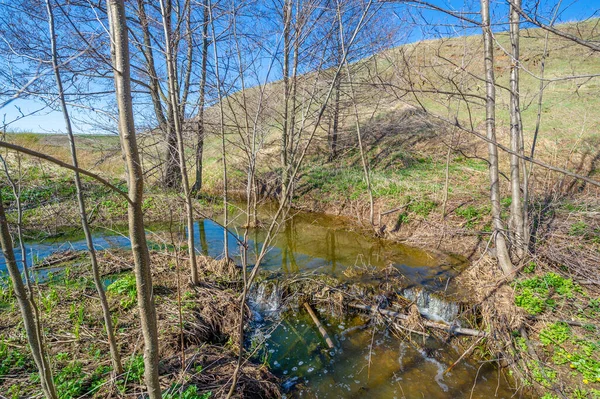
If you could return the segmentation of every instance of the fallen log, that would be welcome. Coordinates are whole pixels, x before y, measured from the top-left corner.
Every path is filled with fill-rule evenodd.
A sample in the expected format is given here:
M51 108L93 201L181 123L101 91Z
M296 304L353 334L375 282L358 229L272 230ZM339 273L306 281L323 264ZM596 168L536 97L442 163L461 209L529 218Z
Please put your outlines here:
M307 302L306 303L305 301L304 306L311 317L313 321L317 327L320 333L323 337L329 348L330 349L334 349L335 347L330 337L315 313L311 307Z
M480 337L488 336L486 332L468 328L464 328L430 321L423 319L422 322L424 326L437 329L444 330L452 334ZM352 308L365 311L374 314L381 314L395 319L406 320L408 319L408 315L393 311L356 303L349 303L348 306Z
M50 255L39 263L33 265L31 269L38 269L47 268L55 265L73 260L78 258L82 256L82 252L80 251L66 250L68 251L58 252Z

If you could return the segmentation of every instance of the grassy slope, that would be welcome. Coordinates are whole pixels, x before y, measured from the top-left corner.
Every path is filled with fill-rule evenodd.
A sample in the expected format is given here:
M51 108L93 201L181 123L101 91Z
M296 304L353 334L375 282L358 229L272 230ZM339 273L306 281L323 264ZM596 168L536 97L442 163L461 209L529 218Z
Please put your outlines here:
M460 150L450 155L448 217L440 229L441 202L444 195L446 142L450 141L453 131L429 116L415 110L415 99L408 95L400 99L389 91L366 86L358 92L361 123L370 162L377 210L384 210L407 204L402 210L384 218L382 222L400 238L416 237L413 242L422 246L435 246L467 254L468 242L485 245L489 220L487 170L485 145L464 132L458 141ZM572 191L569 197L561 197L569 182L559 186L560 175L536 168L533 175L537 194L535 222L539 227L536 266L515 285L511 303L518 302L530 319L530 336L544 365L530 364L531 383L548 390L561 384L568 387L569 397L599 397L600 360L597 355L598 329L589 325L598 315L598 293L590 282L597 281L599 219L598 191L588 186ZM542 120L537 156L546 162L596 176L593 161L599 152L600 100L597 80L551 82L544 93ZM327 142L324 129L319 131L298 184L297 205L365 218L367 198L358 155L351 107L346 98L342 114L341 152L333 162L327 162ZM442 76L457 76L456 68L445 60L464 65L471 74L461 82L470 93L482 95L485 84L475 76L481 76L480 36L417 43L390 50L357 64L357 80L368 84L368 72L377 68L386 80L401 87L410 79L423 89L444 86ZM533 29L525 32L522 39L522 57L524 65L521 88L526 147L531 144L537 112L538 81L528 73L538 75L544 42L544 32ZM551 35L546 70L546 78L595 73L600 70L600 56ZM79 148L83 166L115 178L122 178L123 172L117 137L80 137ZM280 83L273 83L266 88L268 122L262 129L265 141L260 157L262 177L278 169L278 124L276 116L281 97ZM43 151L67 161L69 157L64 136L11 135L9 140ZM220 193L220 138L211 135L206 141L205 174L207 191ZM452 98L437 93L419 97L428 110L446 116L458 115L462 123L467 123L467 109ZM242 188L244 163L237 132L228 131L228 156L234 188ZM509 59L500 49L509 43L505 34L496 34L499 44L496 49L498 85L508 85ZM508 91L498 90L499 141L508 142ZM43 173L29 183L33 186L43 180L61 177L68 184L67 174L31 161L28 166L39 168ZM470 108L474 127L482 131L484 116L482 103L473 103ZM155 162L150 139L145 139L145 169L150 170ZM390 60L398 60L403 54L413 67L408 71L394 67ZM597 36L597 32L591 32L593 21L577 26L584 37ZM580 320L584 326L557 325L556 318ZM555 279L548 268L570 277L568 281ZM250 103L259 96L255 88L246 92ZM212 132L217 132L213 109L209 111ZM460 230L461 236L448 236L446 229ZM508 171L505 153L501 160L503 170ZM524 351L523 342L515 340L517 350ZM234 121L234 115L227 110L227 121ZM502 182L503 193L508 194L507 182ZM575 32L575 25L561 27ZM239 100L239 94L232 97L232 102ZM580 286L573 280L589 284ZM304 84L310 85L310 75Z
M357 93L362 127L372 168L375 195L383 210L407 201L401 197L426 197L439 204L443 196L446 148L444 142L450 141L452 133L433 118L406 110L419 104L409 95L399 99L389 91L366 86ZM592 171L592 159L597 155L600 98L597 94L597 81L580 80L552 82L545 89L542 110L542 120L536 155L546 162L585 173ZM464 62L470 75L461 78L466 92L481 96L485 92L484 83L477 77L482 75L481 37L468 37L422 42L390 50L356 64L356 81L370 83L368 74L376 68L386 81L401 87L410 79L422 90L449 86L439 76L459 75L454 65ZM355 142L354 118L351 113L351 105L346 98L342 105L341 154L333 163L326 160L327 142L325 130L319 130L300 185L312 206L315 198L322 203L342 205L350 200L366 201L365 186ZM462 153L452 153L450 167L450 202L484 198L487 192L485 161L475 159L486 156L486 146L463 132L460 138ZM539 81L530 75L540 74L540 60L544 45L544 33L536 28L524 31L521 45L523 64L521 92L526 149L531 146L537 113ZM573 75L594 73L600 70L600 56L551 35L545 75L549 79ZM468 109L454 98L437 94L422 94L419 100L430 112L453 119L456 113L464 126L469 124ZM262 152L262 172L276 170L279 163L277 154L278 118L273 118L269 129L264 134L267 143ZM501 50L508 47L507 34L497 34L496 59L496 76L499 87L508 87L509 59ZM208 187L219 188L219 150L217 139L210 139L207 148ZM498 89L498 138L508 144L508 90ZM235 145L240 142L235 132L231 132L228 158L233 169L240 168L239 176L243 176L244 158ZM470 105L470 115L474 128L483 131L484 109L481 100ZM276 83L267 88L267 107L277 102L280 86ZM589 30L595 25L591 22L576 26L584 37L598 35ZM397 66L402 54L410 61L412 68L410 72ZM534 176L541 184L548 178L545 171L537 170ZM257 97L257 89L250 89L246 95L250 102ZM507 172L508 156L502 156L501 164ZM574 32L575 26L568 25L560 27ZM553 181L558 177L552 174L549 179Z

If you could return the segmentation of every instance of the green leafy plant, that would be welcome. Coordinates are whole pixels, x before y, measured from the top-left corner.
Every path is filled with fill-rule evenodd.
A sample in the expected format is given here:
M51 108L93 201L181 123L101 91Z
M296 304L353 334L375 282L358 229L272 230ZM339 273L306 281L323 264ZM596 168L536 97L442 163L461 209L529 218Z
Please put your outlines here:
M514 283L515 291L515 304L525 310L530 314L535 315L542 313L549 308L554 308L556 305L556 299L571 299L576 292L582 292L581 288L570 279L564 278L554 273L548 273L542 276L536 276L523 280ZM557 294L558 298L554 298Z
M421 199L411 203L407 206L408 211L413 213L424 218L425 218L434 210L437 205L435 202L427 199Z
M60 369L55 375L54 379L59 399L70 399L79 397L85 393L85 380L82 376L83 367L80 362L75 361Z
M84 319L85 309L83 304L78 305L75 303L70 304L70 308L69 319L73 322L75 339L79 339L81 326L84 324Z
M5 343L4 337L0 336L0 378L10 373L11 371L27 369L31 367L31 362L26 354L16 349L10 347L6 341Z
M136 356L132 356L128 361L125 368L126 368L128 375L128 379L133 380L140 383L143 381L144 370L145 370L143 355L138 355Z
M455 212L457 215L463 217L466 221L465 227L469 228L473 228L477 222L481 220L485 211L486 210L478 208L473 205L469 205L465 207L456 208Z
M120 301L120 305L125 309L131 308L136 302L137 294L137 290L135 276L132 274L128 274L116 280L107 287L106 291L109 293L124 296Z
M184 391L182 385L176 384L178 385L174 385L165 391L163 395L163 399L208 399L212 396L212 392L199 393L197 386L193 385L188 385Z
M599 361L588 356L577 353L573 353L570 357L571 362L570 367L575 370L582 374L584 383L595 382L600 382L600 363Z
M539 383L543 386L547 388L551 387L553 383L557 382L557 373L553 369L539 365L536 361L528 361L527 365L531 372L533 379Z
M59 298L56 288L52 287L49 291L48 293L42 295L41 298L42 305L46 313L51 313L54 307L58 304Z
M569 234L573 236L582 236L586 234L587 227L588 227L586 223L582 221L579 221L572 224L569 229Z
M563 343L569 339L571 335L571 330L567 323L561 322L557 322L549 325L540 332L540 340L544 345L555 344L559 345Z

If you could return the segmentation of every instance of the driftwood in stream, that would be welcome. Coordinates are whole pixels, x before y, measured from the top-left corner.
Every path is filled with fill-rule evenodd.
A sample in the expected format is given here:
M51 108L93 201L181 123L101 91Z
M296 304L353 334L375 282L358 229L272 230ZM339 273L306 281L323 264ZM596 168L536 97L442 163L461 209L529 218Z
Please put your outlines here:
M422 320L423 325L427 327L443 330L453 334L483 337L487 336L487 333L475 329L465 328L434 322L427 320ZM349 303L348 306L352 308L362 310L374 314L381 314L396 319L407 320L409 316L401 313L384 309L356 303Z
M32 268L35 269L45 268L49 267L66 262L76 259L82 256L82 252L80 251L68 250L66 251L54 253L47 257L41 262L37 264L34 264Z
M323 337L329 348L330 349L334 349L335 347L330 337L310 305L306 302L305 301L304 306L311 317L313 321L317 327L320 333Z

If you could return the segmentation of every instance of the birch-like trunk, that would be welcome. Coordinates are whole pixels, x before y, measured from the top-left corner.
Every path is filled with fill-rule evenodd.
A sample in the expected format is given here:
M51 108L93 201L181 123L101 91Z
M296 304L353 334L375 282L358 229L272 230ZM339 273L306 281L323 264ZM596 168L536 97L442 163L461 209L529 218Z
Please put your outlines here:
M198 192L202 189L203 177L202 171L203 169L203 156L205 132L204 125L204 112L207 74L207 65L209 41L208 34L208 29L209 15L208 17L209 7L208 0L204 0L203 4L204 10L203 9L202 49L201 54L202 58L201 65L201 75L199 91L197 123L197 140L195 158L195 182L192 188L192 192Z
M520 167L521 161L517 154L523 155L523 143L519 93L519 71L520 67L519 48L520 22L520 16L511 2L510 9L510 31L511 53L512 58L510 72L510 139L511 149L515 154L511 154L510 159L510 164L511 194L512 198L511 207L510 224L514 241L515 252L519 258L523 257L525 250L525 230L524 205L522 200L521 187L521 174ZM521 8L521 0L513 0L517 8Z
M283 74L284 96L283 102L284 104L282 129L281 146L280 154L282 171L281 180L281 201L287 200L283 194L288 191L290 166L289 163L288 133L289 127L289 118L290 86L289 77L290 73L289 69L290 59L290 36L292 13L291 0L284 0L283 5L283 25L284 23L283 36L284 43L283 50Z
M31 351L38 370L43 392L47 399L58 399L49 363L46 355L42 337L42 328L33 299L33 295L30 289L28 294L23 283L23 279L17 264L13 249L13 245L3 204L3 200L0 191L0 243L11 280L16 299L20 309L23 320L23 324ZM21 257L25 258L26 254L24 252ZM29 279L27 273L25 278Z
M92 268L92 273L95 287L100 299L113 367L113 370L117 375L122 374L123 370L119 350L117 345L109 306L100 274L98 263L87 215L82 184L79 172L75 169L74 178L82 228L84 233ZM75 168L79 168L71 120L67 106L58 62L57 43L53 10L50 0L46 0L51 44L52 64L54 71L58 92L59 99L65 123L65 127L69 138L70 148L72 163Z
M228 244L229 240L228 222L228 181L227 168L226 149L225 128L224 111L223 96L221 90L221 86L219 65L218 52L216 40L216 34L212 9L212 1L208 0L209 10L209 21L211 30L213 45L213 51L215 74L217 84L216 85L219 102L219 108L221 143L223 174L223 205L224 249L224 255L225 259L229 259L229 248Z
M160 0L160 4L164 30L165 40L165 52L170 96L169 100L174 113L174 123L177 145L177 150L181 172L181 182L184 194L186 212L188 244L188 251L192 284L197 285L199 281L195 247L194 222L193 210L185 156L185 151L183 139L182 124L183 116L180 112L181 110L179 102L179 91L177 87L175 65L171 24L171 0Z
M134 257L134 267L136 279L138 305L140 314L141 327L144 340L144 371L145 381L150 399L158 399L162 398L158 372L159 353L157 320L153 292L150 256L146 240L142 208L144 183L143 176L135 132L131 94L128 34L125 9L123 0L107 0L107 8L109 19L111 42L111 51L114 73L114 80L119 116L118 123L122 149L125 156L127 166L129 198L128 207L128 221L132 252Z
M488 147L490 186L490 192L491 210L493 222L493 231L497 257L500 267L505 275L509 275L513 270L513 266L511 262L506 243L504 226L501 216L500 191L499 182L498 153L498 148L496 144L496 128L495 111L496 103L494 67L493 38L490 23L489 0L481 0L481 8L482 26L484 46L484 58L486 89L486 133L489 140Z

